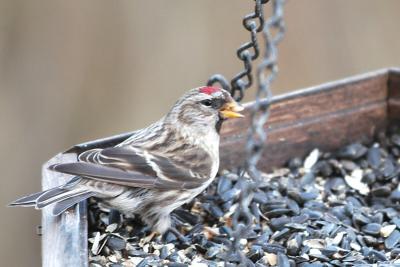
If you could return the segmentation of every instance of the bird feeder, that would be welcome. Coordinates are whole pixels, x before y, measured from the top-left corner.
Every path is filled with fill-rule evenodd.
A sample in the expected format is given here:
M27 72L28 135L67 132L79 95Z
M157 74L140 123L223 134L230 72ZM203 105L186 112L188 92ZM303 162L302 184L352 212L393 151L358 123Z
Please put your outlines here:
M269 121L263 126L268 134L267 144L257 167L265 172L282 166L291 158L305 156L311 149L318 148L324 151L331 151L356 141L362 142L372 140L377 133L385 130L390 124L398 124L400 120L400 69L384 69L356 76L293 92L273 98L271 104ZM47 267L58 266L88 266L88 235L87 204L83 202L58 217L53 217L49 208L44 208L42 220L42 250L43 266ZM245 146L248 130L251 124L249 115L254 103L246 103L245 120L233 120L224 124L221 133L221 169L231 169L242 164L245 159ZM52 164L77 161L77 155L86 150L96 147L111 147L127 138L130 133L93 141L74 146L65 152L57 155L47 162L43 167L42 185L44 190L63 184L71 178L59 173L50 171L46 168Z

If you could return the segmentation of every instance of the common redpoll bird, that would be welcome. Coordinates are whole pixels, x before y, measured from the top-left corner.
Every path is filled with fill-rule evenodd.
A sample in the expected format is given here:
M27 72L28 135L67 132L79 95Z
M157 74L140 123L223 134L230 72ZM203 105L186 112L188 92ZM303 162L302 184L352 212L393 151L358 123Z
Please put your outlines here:
M40 209L53 203L52 214L58 215L78 203L90 197L100 198L105 204L126 214L136 214L157 233L164 233L171 225L170 213L175 209L191 200L208 186L216 176L219 166L219 132L222 122L228 118L236 118L244 116L238 113L244 109L236 103L227 91L214 87L200 87L189 91L177 101L167 115L157 122L146 128L135 131L129 138L114 147L92 149L81 153L78 157L78 162L57 164L50 167L50 169L62 173L76 176L64 185L21 198L10 204L12 206L32 206Z

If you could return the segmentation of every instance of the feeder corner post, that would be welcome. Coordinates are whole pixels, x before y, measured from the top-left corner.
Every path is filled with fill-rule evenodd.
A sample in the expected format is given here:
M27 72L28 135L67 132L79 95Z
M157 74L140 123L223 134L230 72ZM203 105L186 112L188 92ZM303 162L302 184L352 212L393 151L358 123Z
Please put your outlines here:
M47 207L42 210L42 267L48 267L77 266L88 267L88 250L87 241L88 237L87 214L86 208L87 204L85 200L74 207L70 209L59 216L53 216L51 213L51 206ZM69 180L71 176L62 174L49 170L48 167L53 164L71 162L76 161L77 157L75 153L62 154L57 155L44 164L42 170L42 189L45 190L62 185Z
M42 266L45 267L68 267L73 266L88 267L88 229L87 206L87 201L82 201L59 216L56 217L51 214L51 206L47 207L42 210ZM55 156L45 163L42 168L42 189L45 190L63 185L75 176L63 174L49 170L49 166L60 163L76 162L78 159L78 154L86 150L93 148L102 148L114 146L131 136L133 132L129 132L118 135L83 143L76 145L61 153Z

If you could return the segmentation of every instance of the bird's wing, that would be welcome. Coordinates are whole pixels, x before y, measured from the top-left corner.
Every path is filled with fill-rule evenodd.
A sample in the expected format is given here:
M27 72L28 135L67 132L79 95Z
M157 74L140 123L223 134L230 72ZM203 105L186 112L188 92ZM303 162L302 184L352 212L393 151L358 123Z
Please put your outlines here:
M79 162L52 165L50 169L63 173L81 176L97 180L134 187L164 189L189 189L199 187L205 183L208 177L202 177L188 169L183 168L175 164L168 158L150 153L142 149L130 146L116 147L102 149L94 149L86 151L79 155Z

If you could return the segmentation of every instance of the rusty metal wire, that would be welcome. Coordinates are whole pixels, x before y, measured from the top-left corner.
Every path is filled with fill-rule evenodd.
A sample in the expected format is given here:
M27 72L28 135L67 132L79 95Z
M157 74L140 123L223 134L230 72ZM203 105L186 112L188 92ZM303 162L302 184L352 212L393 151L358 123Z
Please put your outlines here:
M257 168L257 164L262 154L263 149L267 136L264 126L269 116L269 108L272 96L271 89L271 84L276 77L278 71L277 64L277 46L284 36L285 28L283 17L283 7L286 0L255 0L255 11L247 16L243 19L243 25L251 34L251 41L244 44L237 50L237 55L244 63L244 70L237 74L231 81L230 86L224 76L217 74L211 77L207 84L211 85L218 83L226 90L230 91L232 96L238 101L242 100L245 90L253 84L252 62L259 57L260 53L259 43L257 39L257 33L261 32L263 37L265 51L256 72L257 88L254 108L252 111L251 120L252 124L249 133L246 146L247 158L244 168L252 179L246 179L242 177L242 190L240 194L239 204L232 218L233 230L232 236L233 240L232 244L227 253L229 257L240 257L243 266L248 266L247 259L241 251L240 240L247 237L251 228L252 221L256 219L250 210L249 206L252 200L254 191L256 190L261 180L261 173ZM267 20L264 19L264 5L269 2L272 2L272 16Z

